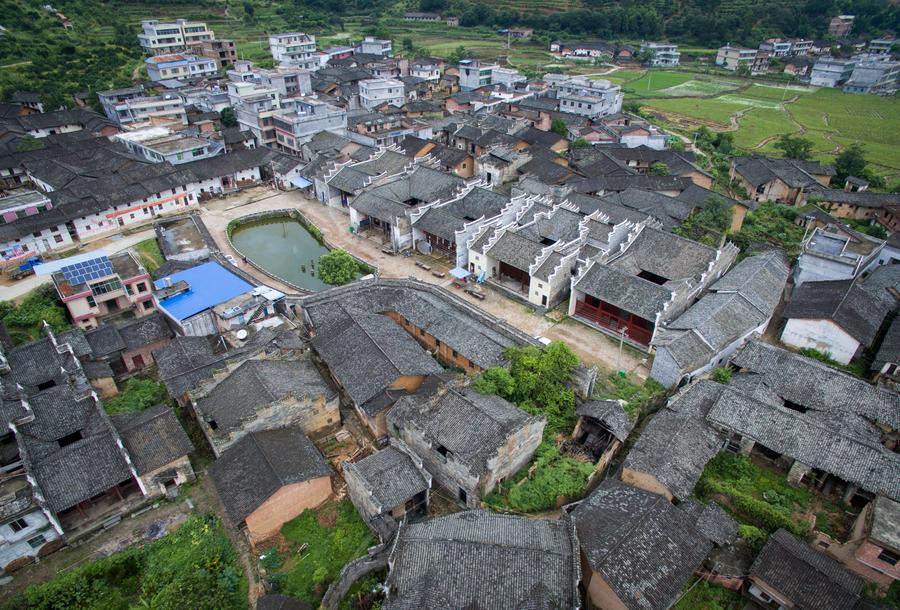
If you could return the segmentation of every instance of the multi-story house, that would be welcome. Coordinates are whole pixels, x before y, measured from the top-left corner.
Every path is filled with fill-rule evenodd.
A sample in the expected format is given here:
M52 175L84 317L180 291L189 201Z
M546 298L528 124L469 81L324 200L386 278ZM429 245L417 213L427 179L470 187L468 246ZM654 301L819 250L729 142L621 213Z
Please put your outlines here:
M405 87L402 81L394 79L385 79L370 79L359 81L359 92L360 102L362 106L369 110L373 110L377 107L383 104L387 104L399 107L403 106L406 102L405 91Z
M890 55L869 55L867 56L859 56L850 77L843 86L843 92L868 94L893 95L897 89L897 81L900 74L900 62L890 61Z
M316 42L315 37L301 32L289 32L270 35L268 39L271 53L276 62L288 62L299 67L314 70L319 67L319 61L316 55Z
M759 50L766 51L775 57L786 57L792 54L792 42L790 39L774 38L770 38L763 42L759 46Z
M356 47L356 52L361 54L380 55L386 57L393 57L392 46L392 41L388 39L378 39L371 36L366 36Z
M137 318L155 311L150 275L132 252L127 250L110 256L93 252L46 263L37 267L36 272L41 275L50 274L60 298L73 321L80 328L86 330L97 327L103 319L129 312Z
M303 145L311 140L314 135L323 131L327 131L340 135L346 134L347 114L346 110L318 100L313 98L297 98L291 101L290 109L282 109L273 114L271 119L275 132L275 148L293 155L299 155Z
M867 52L873 54L890 54L894 46L898 44L897 40L891 36L879 39L874 39L870 40L867 46Z
M142 30L138 35L139 43L144 51L155 55L171 53L187 48L200 46L206 41L215 40L215 33L203 22L196 22L178 18L175 22L162 22L155 20L142 20L141 25Z
M651 42L645 42L640 45L640 53L647 53L649 57L647 64L653 67L674 67L679 65L680 58L680 54L677 49L677 45L667 43Z
M715 61L716 65L728 70L736 71L745 65L750 70L755 61L758 53L757 49L730 46L730 44L719 48Z
M492 84L492 78L493 70L499 66L492 64L482 64L475 60L469 59L460 61L458 68L459 86L462 91L469 91Z
M234 40L224 39L214 39L205 41L196 49L201 55L212 59L216 62L218 69L226 65L232 65L238 60Z
M228 82L228 95L232 105L235 109L236 118L242 130L251 131L259 144L272 144L275 140L275 134L271 119L272 115L280 108L280 97L278 91L272 88L262 86L252 82Z
M180 133L173 133L165 127L151 127L149 128L118 134L115 138L124 143L129 150L153 162L168 162L174 165L211 157L222 154L224 150L224 144L217 140L209 140L194 136L190 136Z
M144 63L151 81L156 82L169 79L184 80L217 74L217 65L215 60L207 57L187 54L169 54L167 55L158 55L145 59Z
M843 85L851 77L856 61L852 59L840 59L828 56L818 58L812 69L810 77L810 82L813 86L828 87L838 87Z
M528 78L521 74L518 70L510 68L504 68L497 66L492 70L491 77L491 84L499 84L504 85L509 88L513 88L518 83L526 83Z
M829 35L835 38L844 38L850 33L853 27L855 16L853 15L839 15L832 18L830 22L828 31Z
M179 95L172 93L155 96L147 95L142 86L128 88L98 92L98 98L108 118L118 124L123 125L144 121L154 118L160 118L178 120L186 125L187 117L183 102Z
M441 62L437 60L425 59L419 59L410 64L409 71L411 76L423 79L427 81L439 81L441 77Z
M592 80L585 77L577 76L556 84L557 95L560 111L592 118L610 115L621 111L623 97L621 87L606 80Z
M73 244L72 236L60 225L43 228L33 227L38 230L23 235L16 233L12 225L19 220L26 220L52 209L52 203L46 194L36 191L17 191L17 194L0 198L0 256L0 260L10 260L50 251L71 248ZM7 228L11 239L7 242Z

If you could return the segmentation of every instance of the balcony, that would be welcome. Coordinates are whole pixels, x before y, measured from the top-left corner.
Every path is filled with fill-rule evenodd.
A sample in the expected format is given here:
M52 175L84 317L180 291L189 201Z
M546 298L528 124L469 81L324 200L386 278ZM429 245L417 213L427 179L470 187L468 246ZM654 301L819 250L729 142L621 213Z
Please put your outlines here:
M635 325L632 320L617 316L603 310L599 307L593 306L581 301L576 301L575 316L609 331L616 336L621 336L624 330L624 338L628 341L644 347L648 347L652 338L652 330Z

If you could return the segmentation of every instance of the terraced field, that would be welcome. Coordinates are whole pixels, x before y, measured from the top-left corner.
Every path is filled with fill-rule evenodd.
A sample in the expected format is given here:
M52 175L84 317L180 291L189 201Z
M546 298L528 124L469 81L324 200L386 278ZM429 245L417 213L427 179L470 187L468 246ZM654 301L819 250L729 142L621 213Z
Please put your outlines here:
M781 133L796 133L813 142L816 157L829 162L842 148L854 143L862 143L868 160L887 176L900 177L900 99L849 94L833 89L817 89L794 85L779 86L759 83L709 98L645 99L641 101L648 110L660 112L671 125L688 132L703 124L715 129L735 131L735 145L747 152L777 153L772 144ZM691 81L684 81L683 85L675 85L669 90L691 85ZM655 95L666 94L665 90L657 90Z

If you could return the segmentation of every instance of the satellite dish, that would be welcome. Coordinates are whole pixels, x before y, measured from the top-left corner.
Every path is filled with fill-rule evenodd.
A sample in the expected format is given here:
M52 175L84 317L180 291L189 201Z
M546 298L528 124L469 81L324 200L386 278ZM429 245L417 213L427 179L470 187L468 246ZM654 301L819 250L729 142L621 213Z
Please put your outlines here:
M241 329L236 332L236 337L238 340L242 340L246 339L248 335L248 331L245 329Z
M426 241L418 241L417 244L417 248L421 254L429 254L432 252L432 248L431 244Z

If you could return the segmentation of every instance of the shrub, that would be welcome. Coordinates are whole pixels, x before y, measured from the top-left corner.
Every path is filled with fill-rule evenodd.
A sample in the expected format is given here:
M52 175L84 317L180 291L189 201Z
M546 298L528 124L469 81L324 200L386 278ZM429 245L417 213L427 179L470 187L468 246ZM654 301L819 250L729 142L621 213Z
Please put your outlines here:
M764 531L752 525L742 524L739 527L739 537L744 540L753 551L754 553L758 553L765 544L768 538L768 534Z
M728 384L732 378L733 374L732 368L724 367L718 367L713 370L711 376L714 381L721 384Z
M342 285L353 281L359 269L359 265L351 255L342 249L335 249L321 256L319 260L319 276L322 281L331 285Z
M127 381L124 391L112 398L104 401L104 408L108 414L114 414L141 411L158 404L167 402L169 398L166 388L162 383L154 379L136 377Z
M15 343L19 344L41 339L44 320L48 323L54 332L59 333L69 328L66 313L58 299L56 291L52 284L45 284L28 293L19 305L6 301L0 301L0 319L6 326Z

